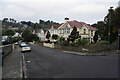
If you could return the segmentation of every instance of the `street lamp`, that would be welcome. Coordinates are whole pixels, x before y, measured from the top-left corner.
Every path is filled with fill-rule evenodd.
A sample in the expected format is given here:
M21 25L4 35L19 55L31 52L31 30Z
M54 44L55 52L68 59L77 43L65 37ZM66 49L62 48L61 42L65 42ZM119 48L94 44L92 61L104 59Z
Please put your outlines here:
M108 32L109 37L109 41L108 50L110 50L110 41L111 29L110 30L111 26L111 22L112 10L113 7L110 7L109 12L110 13L109 18L109 34Z

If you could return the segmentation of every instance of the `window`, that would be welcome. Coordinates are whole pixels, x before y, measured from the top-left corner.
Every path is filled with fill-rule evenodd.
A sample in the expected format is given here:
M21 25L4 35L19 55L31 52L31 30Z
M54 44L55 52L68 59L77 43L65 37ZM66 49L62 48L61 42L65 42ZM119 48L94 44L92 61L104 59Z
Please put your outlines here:
M91 36L93 36L93 31L91 31Z
M55 30L51 29L51 33L54 33L54 31Z
M60 35L61 33L61 28L60 30Z
M64 33L64 28L62 31L63 35Z
M67 33L70 33L70 28L68 28L67 31Z
M86 29L84 29L84 34L86 34Z

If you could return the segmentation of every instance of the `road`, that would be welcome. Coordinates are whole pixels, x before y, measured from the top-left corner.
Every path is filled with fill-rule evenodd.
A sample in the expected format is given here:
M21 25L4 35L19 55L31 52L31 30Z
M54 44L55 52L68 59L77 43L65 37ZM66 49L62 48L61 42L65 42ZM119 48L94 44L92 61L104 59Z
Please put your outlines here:
M32 45L32 52L29 52L23 53L25 57L27 78L117 78L118 76L118 57L116 56L80 56L66 53L62 51L48 48L40 46L34 45Z

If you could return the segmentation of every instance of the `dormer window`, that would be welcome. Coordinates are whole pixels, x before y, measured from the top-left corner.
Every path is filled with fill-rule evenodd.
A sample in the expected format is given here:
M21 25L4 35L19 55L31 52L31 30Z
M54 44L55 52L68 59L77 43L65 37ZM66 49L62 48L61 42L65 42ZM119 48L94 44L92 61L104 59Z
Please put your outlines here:
M84 34L86 34L86 29L84 29Z

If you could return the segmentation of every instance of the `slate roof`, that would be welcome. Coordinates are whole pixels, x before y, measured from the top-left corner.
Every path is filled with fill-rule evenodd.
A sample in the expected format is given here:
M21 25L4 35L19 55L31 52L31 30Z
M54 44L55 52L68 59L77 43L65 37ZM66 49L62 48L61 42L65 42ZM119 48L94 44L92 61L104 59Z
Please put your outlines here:
M97 29L83 22L79 22L75 20L71 21L67 21L67 22L62 24L59 28L60 29L64 28L67 24L67 23L72 27L80 28L85 25L86 25L92 30L97 30Z

